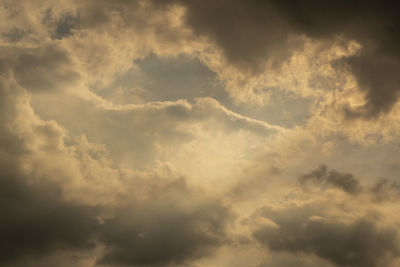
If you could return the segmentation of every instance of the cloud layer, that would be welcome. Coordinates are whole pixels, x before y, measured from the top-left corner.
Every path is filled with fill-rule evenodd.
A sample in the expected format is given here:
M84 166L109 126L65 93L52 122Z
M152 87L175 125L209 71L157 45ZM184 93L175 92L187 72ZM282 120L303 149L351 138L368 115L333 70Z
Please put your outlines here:
M9 267L30 266L148 266L231 267L254 266L392 267L400 265L399 230L400 186L397 180L400 169L397 161L400 150L399 57L398 18L394 4L374 1L205 1L157 0L79 1L71 0L9 1L0 2L0 206L0 265Z

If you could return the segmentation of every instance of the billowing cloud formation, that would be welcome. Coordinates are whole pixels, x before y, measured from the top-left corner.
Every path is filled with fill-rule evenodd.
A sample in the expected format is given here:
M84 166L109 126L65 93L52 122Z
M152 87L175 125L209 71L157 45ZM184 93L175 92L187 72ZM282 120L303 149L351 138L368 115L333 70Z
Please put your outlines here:
M311 253L326 259L339 266L369 266L373 267L378 266L387 266L386 259L394 256L398 256L399 252L397 236L397 232L393 229L380 229L372 222L361 219L351 223L328 221L318 217L312 213L308 213L306 209L292 207L293 208L276 212L268 209L263 210L263 216L272 219L277 225L277 229L274 227L266 227L258 230L253 234L262 243L266 245L273 251L287 251L295 253Z
M98 33L107 41L118 36L124 39L126 34L140 33L143 37L142 42L135 50L143 55L147 55L151 52L159 54L174 53L168 47L180 46L185 52L190 43L196 44L195 50L202 46L198 36L205 36L215 43L229 63L235 66L245 73L257 73L264 72L266 66L278 67L292 56L294 52L303 49L304 42L303 37L318 41L337 42L339 38L344 43L356 40L362 47L357 53L339 60L334 66L340 72L350 72L356 79L359 87L365 95L366 104L356 107L344 107L348 118L357 117L373 118L390 111L397 102L399 87L398 75L399 59L397 29L399 21L391 3L378 3L374 1L329 1L323 4L316 1L205 1L200 4L196 1L154 1L145 3L140 1L116 1L112 3L104 1L94 4L90 2L83 4L72 2L68 9L68 3L57 5L49 5L47 11L43 8L38 14L44 22L45 28L25 30L18 28L5 30L6 37L16 31L21 33L23 37L31 36L35 31L46 31L57 39L70 38L76 49L93 58L83 58L89 65L96 62L106 63L96 55L110 49L109 47L100 48L98 44L93 43L97 50L90 51L78 40L93 31ZM194 34L193 35L174 20L182 14L171 13L171 7L184 7L184 21ZM109 36L105 36L101 31L115 31ZM155 19L149 21L147 14L152 14ZM144 45L145 41L152 43L151 47ZM174 14L169 18L162 13ZM165 47L160 47L158 43L163 43ZM91 71L100 70L96 68Z
M9 170L10 166L4 166L5 162L1 162L3 171L0 180L1 189L0 200L0 211L2 215L2 219L0 225L1 238L0 245L1 249L0 258L0 263L3 264L12 261L19 260L31 257L38 257L47 255L57 251L91 249L94 247L93 239L94 235L97 230L98 223L96 218L97 208L63 200L61 190L57 185L47 182L39 182L31 184L22 176L14 171Z
M166 266L172 263L182 263L208 255L216 248L221 245L225 238L225 226L230 216L228 209L217 202L189 203L191 199L189 195L184 194L185 203L181 203L168 199L157 199L148 203L138 204L121 209L115 217L106 220L102 227L102 235L101 239L107 246L106 253L99 263L122 264L130 266ZM179 181L168 186L180 187Z
M205 1L201 3L196 1L169 1L183 5L187 8L186 20L189 26L192 27L195 33L210 36L223 50L225 55L229 61L243 69L256 72L260 71L267 60L271 59L273 64L278 64L283 60L288 58L290 50L296 46L289 46L290 42L289 36L290 30L288 22L278 11L275 6L267 2L257 1L225 1ZM157 2L165 3L163 0Z
M0 260L1 264L25 259L42 257L58 251L78 250L85 250L94 248L93 238L97 230L97 217L98 211L97 207L66 199L61 186L56 181L64 174L58 173L53 173L54 177L48 177L37 170L31 173L23 168L21 162L23 157L35 152L35 146L42 147L43 151L51 151L56 149L61 132L54 124L36 121L36 118L25 105L25 96L21 90L12 80L8 80L3 76L1 80L0 92L2 101L1 114L1 135L0 164L2 171L0 178L1 189L0 204L0 210L2 217L0 225L1 239L0 243L1 249ZM32 129L39 132L32 137ZM15 134L20 131L21 135Z
M326 166L322 166L308 174L302 175L299 179L301 183L315 181L318 188L308 195L310 199L304 200L302 194L294 193L290 200L278 205L268 205L261 208L257 214L269 221L261 225L252 233L255 239L272 251L300 255L314 255L331 263L335 266L394 266L394 260L400 256L400 252L398 244L398 228L385 222L386 218L383 211L375 211L379 213L374 217L372 210L381 208L385 205L379 204L376 208L372 203L376 201L377 193L386 184L391 184L386 180L380 181L369 190L365 190L361 195L361 186L356 178L351 174L342 174L336 171L328 171ZM324 188L324 184L330 184L350 194L343 195L337 191L331 191L327 188ZM394 201L399 202L396 197ZM308 188L301 189L308 191Z
M92 264L106 264L150 265L178 263L184 263L200 257L212 254L213 250L224 242L227 223L232 217L229 209L219 201L211 200L192 189L187 185L184 178L176 178L171 174L152 173L142 177L137 173L120 174L117 181L113 180L112 173L125 171L112 166L109 161L103 159L96 150L67 144L64 129L54 122L41 120L30 107L28 93L13 76L13 71L3 73L1 80L1 136L0 163L3 170L0 180L1 187L0 208L3 219L0 224L1 245L0 263L9 266L41 261L58 253L92 253L95 247L104 246L106 251L104 255L92 261ZM102 179L112 197L113 201L91 199L84 195L91 191L101 198L103 189L97 187L98 178ZM119 183L126 178L124 185L127 192L121 189ZM174 113L180 113L179 109L166 105ZM84 190L85 184L90 187ZM233 115L245 120L238 115Z
M36 266L85 267L101 266L240 267L244 266L305 267L370 266L396 267L400 265L399 230L400 187L397 179L400 169L398 165L400 123L399 86L398 19L394 6L373 1L224 1L139 0L95 1L60 0L16 1L6 0L0 4L0 265L8 267Z
M186 21L195 33L208 36L217 43L224 53L228 61L242 69L258 72L263 70L266 63L279 66L282 62L288 59L294 51L301 48L301 41L295 39L304 35L312 39L333 41L337 38L342 38L349 41L354 40L360 43L362 48L359 53L343 60L344 66L340 64L341 68L345 67L355 76L360 87L366 94L366 104L354 111L349 111L349 116L375 117L390 110L397 101L399 92L399 46L398 29L399 21L396 11L396 4L371 1L275 1L204 1L200 3L196 1L178 1L167 1L187 7ZM165 4L164 0L155 2Z

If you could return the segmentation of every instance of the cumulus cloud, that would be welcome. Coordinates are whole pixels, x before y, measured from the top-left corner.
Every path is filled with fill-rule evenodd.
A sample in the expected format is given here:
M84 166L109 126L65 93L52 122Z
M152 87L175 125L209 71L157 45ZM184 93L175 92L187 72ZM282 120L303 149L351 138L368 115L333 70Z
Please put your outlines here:
M195 1L167 1L185 6L187 10L185 16L186 22L197 34L209 36L222 50L228 61L242 69L258 72L265 70L262 66L269 62L278 66L292 55L294 51L300 49L302 42L295 39L301 36L306 36L312 39L333 41L337 38L343 38L348 41L355 40L361 44L361 52L344 60L346 66L356 78L360 89L365 92L367 102L356 114L360 117L376 117L391 110L398 97L399 85L397 67L399 60L398 41L396 28L399 22L393 4L379 3L372 1L330 1L322 3L318 1L207 1L200 4ZM165 4L162 0L154 2Z
M91 250L94 246L93 240L98 223L97 218L99 211L97 207L69 199L65 196L61 180L65 173L54 172L50 175L40 168L52 163L46 162L37 169L29 169L27 157L41 153L51 153L62 148L60 141L63 137L62 128L51 122L41 121L27 104L29 99L26 91L18 85L13 77L6 72L0 76L0 92L2 105L0 109L1 131L0 165L2 170L0 177L1 190L0 209L3 218L0 224L1 240L0 245L2 251L0 257L1 264L11 264L15 262L41 258L60 251L72 251Z
M225 242L226 225L230 218L230 211L217 201L201 201L204 203L193 203L188 195L184 194L178 197L183 197L186 201L161 198L143 203L139 203L117 210L116 216L106 220L102 226L102 233L101 240L106 246L105 255L99 260L100 264L136 266L168 266L172 264L180 264L209 255ZM172 186L179 187L175 182Z
M9 267L22 266L223 266L370 266L397 266L399 261L398 228L399 186L396 179L399 169L395 159L398 154L397 121L399 56L397 32L398 19L393 6L372 1L208 1L154 0L80 1L70 0L6 1L0 3L0 194L0 265ZM350 131L354 138L368 136L372 142L356 146L348 137ZM289 115L303 114L286 125L281 119ZM382 144L379 136L393 136L389 144ZM328 163L309 172L317 161ZM374 181L375 175L389 178Z
M279 212L264 209L262 213L264 217L271 218L278 227L267 227L261 228L254 232L254 237L273 251L286 251L294 253L305 253L314 254L330 261L338 266L388 266L387 258L396 257L399 255L399 249L397 243L397 232L394 228L380 229L375 223L364 219L360 219L350 223L330 221L323 218L318 218L316 214L308 213L307 209L293 207Z
M8 105L2 105L2 138L9 146L2 145L0 162L4 169L0 179L1 186L0 211L4 217L0 225L2 236L0 261L11 266L22 261L37 260L51 256L58 252L90 253L97 246L105 245L105 254L99 257L98 264L159 265L188 262L197 258L209 255L224 242L227 224L232 218L230 210L219 201L209 200L204 196L189 187L183 178L175 177L168 172L141 174L132 171L118 177L124 180L125 191L116 191L114 200L95 205L88 204L79 189L83 184L71 188L65 178L74 180L78 177L69 177L68 169L75 166L52 166L55 170L46 170L46 164L57 165L55 159L47 158L48 162L29 166L29 160L43 154L62 154L61 161L72 161L79 158L82 164L88 165L80 169L83 179L80 183L91 185L92 189L97 188L90 179L90 168L99 168L94 162L99 161L103 164L112 164L97 157L95 149L90 149L89 144L83 144L88 150L78 149L76 153L63 154L62 150L66 148L62 129L37 117L26 101L26 92L12 81L7 81L16 87L4 99ZM19 120L16 130L12 127L14 119L25 113L31 120ZM3 78L2 94L13 87ZM96 180L111 185L108 177L100 176ZM110 171L94 175L110 175ZM111 186L107 190L115 190Z
M290 30L288 23L277 11L275 7L267 3L252 1L245 2L241 1L207 1L201 4L195 1L169 1L183 5L188 9L185 15L187 24L193 29L195 33L209 36L213 40L221 47L227 59L234 64L245 71L256 72L260 71L267 60L270 58L272 65L278 64L283 60L288 58L291 49L296 48L296 42L290 40L289 36Z
M88 250L94 247L93 239L97 229L98 223L96 217L98 213L97 208L64 200L62 196L62 192L58 185L50 182L36 182L32 184L27 181L23 176L14 170L10 170L10 164L6 169L5 162L1 162L3 171L0 180L2 190L0 200L0 211L2 215L2 220L0 224L1 240L0 245L1 249L0 260L1 264L27 259L45 256L53 253L57 251L80 250Z
M1 91L4 104L1 108L2 127L1 136L2 141L0 162L4 169L0 179L2 191L0 199L0 210L4 218L0 224L2 236L0 260L2 264L14 265L44 260L60 252L83 253L90 254L98 246L105 246L105 252L96 260L98 264L156 265L181 264L209 255L225 242L227 224L232 218L230 210L219 201L209 199L188 186L183 178L175 177L169 172L135 173L118 169L102 157L100 152L91 146L85 138L77 144L67 144L64 129L55 123L41 120L30 107L28 93L11 77L2 77ZM93 204L92 193L86 196L88 186L95 192L102 194L102 189L94 185L99 182L104 183L108 190L115 190L113 198ZM120 172L118 183L123 182L124 191L118 186L114 187L110 171L105 171L104 167ZM96 172L91 168L99 168L103 164L103 172ZM80 171L71 174L69 169L77 168L76 163ZM71 165L60 165L56 158ZM181 112L171 106L171 113ZM47 162L39 162L40 157Z
M385 210L386 205L381 202L376 202L379 190L388 192L383 188L396 185L385 180L379 180L372 188L362 184L351 174L343 174L334 170L328 171L327 167L323 165L315 170L300 177L299 182L285 200L277 204L264 206L256 213L262 218L252 236L273 253L277 253L284 259L281 264L285 267L285 261L292 262L291 257L305 257L309 262L307 266L313 266L319 262L311 258L315 256L336 266L393 266L400 255L398 243L398 229L391 217L391 210ZM319 190L298 193L296 188L300 187L309 186L309 182L313 182ZM344 195L329 191L324 188L327 184L337 187L349 194ZM265 266L269 266L267 260Z

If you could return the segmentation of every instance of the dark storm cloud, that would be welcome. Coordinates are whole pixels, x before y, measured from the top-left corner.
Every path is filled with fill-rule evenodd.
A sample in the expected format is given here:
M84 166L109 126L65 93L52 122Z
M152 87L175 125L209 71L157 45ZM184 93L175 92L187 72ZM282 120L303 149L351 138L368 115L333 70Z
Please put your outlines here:
M168 2L181 4L187 8L186 19L187 25L191 27L196 34L209 36L222 49L225 56L230 62L238 67L242 70L248 72L256 73L262 70L266 62L266 59L270 59L273 65L278 65L283 60L287 59L290 54L290 49L297 46L289 41L289 37L290 29L287 20L281 16L276 8L268 2L258 1L225 0L187 1L174 0L170 1L154 0L158 4L164 4Z
M398 227L393 225L385 225L385 219L379 210L383 205L383 200L398 200L398 184L387 179L381 179L371 186L362 185L352 174L330 170L324 164L316 169L300 177L299 181L301 186L311 183L320 188L328 185L337 187L348 193L345 197L341 196L339 202L336 198L325 199L320 195L314 199L306 193L307 203L288 202L279 207L265 206L259 212L260 216L270 220L274 224L266 224L253 231L253 237L272 252L284 253L283 260L289 262L299 254L319 257L321 259L328 261L336 266L363 267L393 266L389 265L400 256L400 249L398 241ZM361 195L367 197L362 201L367 201L368 212L364 215L359 214L362 203L352 206L343 203L355 203ZM368 207L372 205L380 205L376 212ZM325 194L325 192L314 191L318 194Z
M21 157L32 154L31 145L32 139L27 138L12 131L12 125L19 116L23 116L29 118L26 113L20 114L24 106L25 95L20 87L12 80L7 79L1 74L0 83L0 171L0 265L11 264L17 261L21 261L41 258L59 251L73 251L84 250L93 248L92 239L96 231L98 208L64 200L60 186L53 182L49 182L48 177L28 176L21 169ZM50 124L44 124L36 129L42 133L42 141L48 146L52 145L52 139L57 139L59 132ZM19 124L20 127L27 126Z
M375 117L382 113L388 113L396 103L400 94L400 59L389 55L376 54L372 52L367 52L357 56L353 56L345 60L346 66L355 76L361 89L365 91L366 104L354 110L348 108L345 110L348 118L352 118L362 116L369 118Z
M96 217L97 213L97 208L70 202L64 201L62 197L62 193L59 187L55 184L43 181L39 182L28 182L17 170L17 166L5 162L1 162L0 187L0 212L1 216L0 225L0 264L3 264L19 260L34 258L48 255L54 252L59 251L90 249L94 246L91 240L98 224Z
M192 191L187 188L183 179L162 185L153 184L149 180L148 191L154 194L154 198L141 201L129 201L128 207L114 206L112 210L113 215L101 223L98 219L101 212L106 211L105 207L95 207L64 200L61 188L57 184L44 180L30 179L19 172L12 158L7 159L1 155L0 195L0 264L13 264L21 261L38 260L58 252L79 252L93 250L96 243L101 242L106 246L106 251L97 264L111 264L111 266L122 264L129 266L165 266L171 263L182 263L208 255L224 243L226 226L232 217L230 211L218 201L197 200L191 197Z
M256 72L261 71L264 65L268 60L277 66L300 47L298 43L291 41L291 37L304 35L313 39L330 41L340 38L346 40L355 40L362 45L361 52L344 60L335 67L341 66L352 72L357 80L360 88L366 95L367 104L359 109L347 111L347 117L359 117L372 118L388 112L397 101L400 89L399 73L400 59L400 21L397 11L397 3L368 0L364 1L330 0L325 1L313 0L307 1L297 0L293 1L281 0L262 1L258 0L242 1L238 0L230 1L223 0L211 1L184 1L178 0L162 1L154 0L156 4L175 3L187 7L186 22L197 34L209 36L222 50L227 60L241 69L247 71Z
M302 175L299 179L300 183L313 182L319 184L328 184L340 188L348 193L352 194L360 192L361 186L359 182L352 174L348 173L341 173L334 170L327 171L329 170L325 165L321 165L320 167L313 171L307 174Z
M0 147L0 216L0 265L13 266L22 262L38 261L53 256L57 253L76 253L93 252L94 244L103 243L106 247L106 253L98 263L138 265L163 265L170 263L183 263L209 254L224 242L226 226L231 218L229 210L218 201L206 200L204 196L197 194L187 186L184 179L149 177L144 181L137 177L131 177L135 188L130 190L130 195L121 195L124 204L114 204L111 210L104 206L95 207L78 202L67 201L63 198L64 180L67 177L63 171L47 173L42 177L40 167L30 166L34 169L27 174L20 169L25 157L29 157L42 153L57 153L63 140L62 131L55 123L45 122L31 114L32 110L27 108L26 93L13 79L9 80L0 76ZM23 134L15 133L10 126L18 118L19 126L25 129ZM135 195L148 195L152 196L144 199ZM34 142L40 143L39 147L31 148ZM75 158L65 155L65 162ZM49 157L45 165L51 166L52 162ZM113 216L101 217L105 212ZM51 175L61 175L61 180ZM26 121L19 118L26 117Z
M275 2L297 32L303 33L312 38L321 39L330 39L338 37L348 40L354 40L360 43L363 48L357 54L338 61L334 66L339 69L343 69L352 73L356 79L359 87L365 94L366 104L354 110L345 107L346 118L355 118L359 117L374 118L391 110L398 100L400 91L400 20L397 13L397 3L368 0L364 1L360 0L348 1L343 0L337 1L333 0L323 1L314 0L310 1L280 1Z
M179 200L163 199L135 205L118 210L116 216L106 221L102 227L102 241L106 246L106 253L98 264L137 266L165 266L175 263L182 263L208 255L224 242L226 224L231 216L229 210L216 201L204 201L200 204L193 204L187 205L191 200L190 195Z
M400 62L400 20L397 15L396 2L387 2L368 0L364 1L358 0L349 1L343 0L311 1L267 0L213 0L198 1L190 0L155 0L148 2L117 0L119 1L89 1L77 5L73 11L55 13L50 8L43 15L43 23L47 25L52 38L62 39L82 30L107 29L117 16L123 27L133 27L142 32L153 28L157 33L158 42L179 42L180 37L172 28L164 27L166 23L156 24L147 23L149 16L154 16L172 4L182 5L186 8L185 23L198 35L209 37L222 51L227 61L247 73L259 73L265 69L266 64L277 67L303 46L297 37L305 36L315 40L324 40L330 42L339 40L346 41L354 40L361 44L362 48L357 54L340 60L334 65L338 69L351 72L355 76L360 88L365 93L367 104L356 109L344 107L347 118L375 118L390 111L398 100L400 88L399 72ZM19 40L24 33L24 29L13 29L2 35L8 40ZM21 78L25 83L38 88L38 81L26 72L21 72ZM56 73L63 80L72 78L73 73ZM22 63L28 65L36 59L25 55ZM36 69L29 68L32 72L43 71L44 67L39 65ZM63 69L59 66L48 65L53 70Z
M109 264L113 266L121 264L129 266L165 266L172 263L184 263L210 254L224 243L225 237L226 225L232 217L229 209L217 201L208 201L202 200L200 204L190 197L191 191L184 186L182 192L182 181L174 181L160 188L156 185L147 190L156 191L159 195L170 194L176 195L170 198L166 197L130 202L129 207L115 206L112 211L114 215L100 223L97 218L104 207L95 207L63 200L61 190L57 184L44 181L33 180L29 182L24 176L16 172L18 167L3 160L1 164L3 172L0 176L0 213L2 218L0 222L0 264L13 264L20 261L33 260L52 255L57 252L80 252L94 249L95 243L100 242L106 246L106 252L97 264Z
M361 218L351 223L347 223L326 218L311 217L321 214L312 208L292 206L281 210L274 210L267 207L262 210L262 215L276 223L279 227L269 226L261 227L253 233L254 237L262 244L266 246L272 251L281 252L312 254L329 261L337 266L368 267L387 266L391 259L399 256L399 250L397 236L397 232L392 228L382 228L372 221Z

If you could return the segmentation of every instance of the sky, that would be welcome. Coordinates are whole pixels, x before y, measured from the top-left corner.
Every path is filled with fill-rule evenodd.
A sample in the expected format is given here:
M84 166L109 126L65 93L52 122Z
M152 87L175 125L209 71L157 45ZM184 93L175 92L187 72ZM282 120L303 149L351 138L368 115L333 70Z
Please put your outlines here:
M140 266L160 267L400 267L400 19L396 6L390 1L358 0L75 0L0 0L0 265L7 267L39 267L43 266L110 267Z

